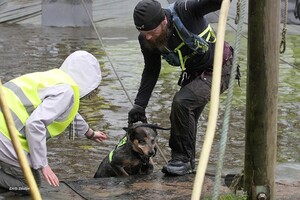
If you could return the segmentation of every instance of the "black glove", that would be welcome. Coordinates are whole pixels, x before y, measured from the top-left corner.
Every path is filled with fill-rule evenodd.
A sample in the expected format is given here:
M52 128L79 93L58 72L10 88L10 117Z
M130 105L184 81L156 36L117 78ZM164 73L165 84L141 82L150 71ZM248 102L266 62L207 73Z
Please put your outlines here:
M134 104L132 109L129 111L128 116L128 123L130 124L140 121L144 123L147 123L146 113L145 112L145 108L140 106L136 104Z

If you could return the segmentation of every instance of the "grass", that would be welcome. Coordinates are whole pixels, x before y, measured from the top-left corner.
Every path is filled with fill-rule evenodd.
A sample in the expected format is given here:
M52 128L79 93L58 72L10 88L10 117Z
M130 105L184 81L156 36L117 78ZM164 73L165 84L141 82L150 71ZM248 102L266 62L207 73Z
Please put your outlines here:
M218 197L218 200L247 200L247 196L246 192L244 192L240 194L230 194L222 195ZM210 200L213 198L211 197L206 197L202 200Z

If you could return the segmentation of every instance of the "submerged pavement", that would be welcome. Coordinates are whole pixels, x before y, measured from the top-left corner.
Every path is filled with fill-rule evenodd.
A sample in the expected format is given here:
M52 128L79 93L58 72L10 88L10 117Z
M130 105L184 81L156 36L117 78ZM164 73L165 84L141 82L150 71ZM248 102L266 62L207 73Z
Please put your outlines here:
M43 183L41 190L42 199L47 200L64 200L68 199L79 200L83 199L94 200L100 199L103 200L117 199L128 200L138 199L177 200L185 200L190 199L192 194L195 174L193 174L177 177L171 177L165 176L161 173L154 173L150 175L110 178L87 179L74 181L63 181L58 188L53 188ZM286 176L277 176L275 185L276 197L277 200L296 200L300 199L300 184L299 180L300 172L299 164L293 174L289 170L291 166L287 166L282 168L287 176L296 176L298 182L291 181L286 179ZM214 177L206 176L204 180L201 197L204 198L212 198L214 183ZM10 192L8 193L0 194L0 200L28 200L32 198L29 196L17 196ZM232 193L223 183L219 188L219 196L232 194ZM241 191L237 191L238 195L240 195Z

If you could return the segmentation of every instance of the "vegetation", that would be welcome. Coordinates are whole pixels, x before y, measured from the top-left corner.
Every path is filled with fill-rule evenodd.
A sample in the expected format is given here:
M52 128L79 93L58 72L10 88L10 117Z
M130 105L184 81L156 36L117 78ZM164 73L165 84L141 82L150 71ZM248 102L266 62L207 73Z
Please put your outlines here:
M231 194L223 195L219 196L218 200L247 200L247 196L246 192L242 192L241 194ZM204 200L210 200L213 198L211 197L205 197Z

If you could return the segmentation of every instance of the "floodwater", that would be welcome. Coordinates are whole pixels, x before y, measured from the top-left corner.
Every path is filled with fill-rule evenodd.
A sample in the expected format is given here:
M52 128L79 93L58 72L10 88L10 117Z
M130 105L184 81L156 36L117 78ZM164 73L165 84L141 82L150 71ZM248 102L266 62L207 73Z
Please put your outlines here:
M61 180L75 180L89 178L93 176L100 162L124 134L122 128L127 126L127 114L131 107L138 88L142 71L143 61L137 39L137 33L133 27L127 27L99 29L102 40L100 42L93 27L75 28L59 28L34 25L14 25L0 24L0 76L2 83L26 73L46 70L59 67L68 54L79 49L88 51L97 57L101 66L103 78L97 95L81 101L80 112L92 128L106 131L109 137L105 142L99 144L84 138L77 138L70 140L67 132L53 139L48 142L48 154L49 164ZM300 96L299 92L300 86L300 49L299 45L300 41L299 35L288 35L287 51L281 55L279 82L278 129L278 148L277 159L278 163L300 162L300 137L299 133L300 127ZM231 115L228 140L224 161L224 172L243 168L243 162L245 123L246 83L246 39L243 38L239 60L242 74L241 87L235 86ZM161 75L153 93L147 109L148 121L164 127L170 127L169 118L170 108L173 95L179 88L176 83L181 69L171 67L164 63ZM211 156L210 156L208 169L213 171L218 158L218 148L227 92L221 96L220 114L218 120L217 130ZM199 157L205 134L208 116L208 105L199 121L197 140L197 158ZM168 144L169 131L159 131L158 143L164 154L168 159L170 155ZM155 158L155 171L160 171L165 162L158 152ZM234 44L234 33L229 32L226 37L230 43Z

